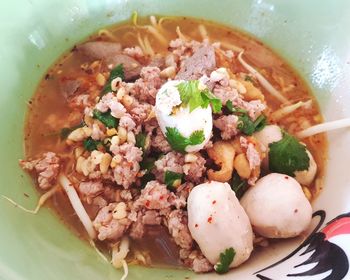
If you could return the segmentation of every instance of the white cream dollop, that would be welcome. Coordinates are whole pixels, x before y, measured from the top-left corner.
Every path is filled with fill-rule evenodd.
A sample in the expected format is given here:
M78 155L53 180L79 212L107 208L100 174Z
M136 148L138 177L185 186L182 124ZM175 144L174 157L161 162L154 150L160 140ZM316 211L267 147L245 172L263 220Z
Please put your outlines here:
M177 80L173 80L165 83L159 90L156 97L155 112L159 126L165 136L166 134L166 128L168 127L177 129L183 137L189 138L192 133L196 131L203 131L204 137L205 138L203 142L197 145L190 145L185 148L186 152L193 152L201 150L209 140L211 136L213 123L212 118L212 110L210 105L205 108L198 107L191 112L190 111L188 106L179 106L181 103L180 94L177 88L177 85L185 81Z
M248 217L235 195L228 184L214 181L201 184L195 187L191 192L188 199L188 225L192 236L199 246L206 258L214 265L219 261L219 255L227 249L232 247L236 253L233 261L229 267L236 267L248 259L253 249L253 234L251 225Z

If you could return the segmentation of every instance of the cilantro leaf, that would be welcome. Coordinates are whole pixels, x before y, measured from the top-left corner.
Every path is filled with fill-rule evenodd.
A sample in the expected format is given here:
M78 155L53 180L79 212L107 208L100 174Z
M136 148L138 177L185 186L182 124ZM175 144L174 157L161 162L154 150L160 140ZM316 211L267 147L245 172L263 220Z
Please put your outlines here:
M180 94L180 98L183 103L189 105L190 112L191 112L198 107L202 107L202 99L200 94L200 90L198 88L199 82L200 81L196 80L195 81L181 82L177 87Z
M227 249L222 253L220 253L220 260L214 267L215 271L219 274L223 274L228 272L230 264L233 262L235 255L236 254L234 249L231 247Z
M202 143L205 139L203 130L196 131L191 134L189 138L187 138L182 135L181 134L177 128L173 127L166 127L166 138L173 150L181 152L185 152L185 148L190 145L196 145Z
M166 130L166 138L171 147L175 150L178 151L184 152L186 147L189 145L190 145L190 143L189 139L181 135L177 128L167 127Z
M180 94L180 98L183 104L189 106L190 112L199 107L203 108L207 108L210 103L213 109L213 113L217 113L221 111L222 104L220 100L213 95L208 89L202 90L199 89L199 80L192 80L190 81L183 82L177 85L177 88Z
M61 129L60 134L61 140L66 139L71 132L78 128L80 128L84 126L85 124L83 120L82 122L72 127L65 127Z
M298 171L307 170L309 167L310 160L308 155L306 151L306 147L302 144L294 137L283 131L283 137L280 141L269 144L269 167L272 172L275 172L289 175L290 176L295 176L294 172Z
M99 146L103 146L103 143L100 141L95 140L90 137L88 138L83 141L83 145L85 149L86 150L92 152L90 151L97 150Z
M140 182L141 180L141 188L144 188L147 184L147 183L151 181L156 180L156 178L154 174L150 172L151 173L146 173L142 176Z
M232 114L234 112L234 108L231 100L228 100L226 103L226 107Z
M237 127L243 133L247 135L251 135L255 132L262 130L266 125L267 124L267 120L266 116L262 114L254 121L252 121L248 114L247 110L233 106L232 101L228 100L225 105L228 111L233 114L237 116L238 116L239 120Z
M150 157L146 157L148 158L144 158L140 163L140 169L142 170L146 170L146 173L150 173L152 169L153 169L155 165L154 164L156 160L157 159Z
M164 175L164 181L167 186L168 189L170 190L174 190L175 187L174 184L178 180L182 181L183 175L184 174L174 172L167 170Z
M106 112L102 113L96 109L93 112L93 118L94 118L100 121L108 128L115 128L117 127L119 122L118 119L112 116L110 110Z
M118 77L119 77L123 80L125 79L124 70L123 64L118 64L116 67L111 70L110 75L106 83L101 92L101 96L109 92L112 92L111 85L112 80L113 80Z
M145 173L143 177L141 178L141 182L143 186L147 184L147 182L148 182L155 179L155 177L153 173L151 173L155 166L154 162L155 164L156 159L151 157L144 157L142 161L140 163L140 169L145 171Z
M205 109L207 107L209 103L213 106L212 107L214 113L218 113L221 111L222 107L222 103L220 99L215 97L207 88L206 90L201 92L202 98L205 105Z
M135 138L136 138L136 142L135 146L141 148L144 152L145 148L146 140L147 135L146 134L141 132L142 133L137 134Z
M195 131L191 134L189 138L190 144L191 145L197 145L201 143L205 140L205 136L204 135L203 130L199 130Z
M239 173L235 172L234 173L231 180L230 184L231 188L235 193L237 198L240 199L248 188L248 185L246 180L242 180L238 174Z
M142 188L150 181L155 180L155 176L152 172L153 169L155 165L154 164L156 160L155 158L149 157L144 157L142 161L140 163L140 169L145 171L145 173L142 177L141 180L141 184Z
M226 103L226 107L229 111L230 113L241 114L247 114L247 110L237 107L234 107L231 100L228 100Z

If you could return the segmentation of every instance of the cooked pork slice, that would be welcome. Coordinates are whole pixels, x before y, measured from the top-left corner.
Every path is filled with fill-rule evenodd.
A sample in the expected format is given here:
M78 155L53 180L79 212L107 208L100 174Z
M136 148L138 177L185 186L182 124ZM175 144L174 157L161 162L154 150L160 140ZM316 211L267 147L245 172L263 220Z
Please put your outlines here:
M108 57L104 59L105 64L109 67L112 68L120 64L124 65L123 66L125 79L127 81L131 81L137 79L140 75L141 69L142 67L140 63L136 60L130 56L123 54L115 54L115 55Z
M194 52L193 55L186 59L180 69L176 76L176 79L181 80L194 80L198 79L205 74L209 74L216 67L216 63L214 47L208 45L204 45Z
M76 94L78 90L81 85L81 82L77 79L63 79L59 81L59 85L60 91L62 95L66 100L72 97Z
M121 52L122 48L120 43L110 42L99 41L95 41L93 42L89 42L81 44L77 46L78 51L82 52L85 55L92 59L94 59L99 60L108 58L113 56Z

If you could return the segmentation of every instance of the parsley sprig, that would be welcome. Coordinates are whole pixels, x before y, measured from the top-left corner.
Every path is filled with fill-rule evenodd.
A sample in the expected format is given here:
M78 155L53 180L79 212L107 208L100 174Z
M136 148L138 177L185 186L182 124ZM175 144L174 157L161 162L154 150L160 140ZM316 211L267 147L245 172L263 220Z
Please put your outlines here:
M295 171L300 171L307 170L309 167L310 159L307 153L306 147L302 144L293 136L283 131L283 137L280 141L269 144L269 169L274 172L285 174L291 176L295 176Z
M227 249L222 253L220 253L220 259L218 263L214 266L215 271L219 274L223 274L228 272L230 264L232 263L236 253L235 254L235 250L231 247Z
M220 113L222 106L221 100L217 98L207 89L203 90L199 89L199 80L191 80L189 81L183 82L178 85L177 86L182 104L189 106L190 112L199 107L203 108L207 108L210 103L214 113Z
M177 128L173 127L166 127L166 138L169 144L172 148L173 150L181 152L185 152L186 147L190 145L197 145L201 143L205 140L204 131L202 130L195 131L191 134L189 138L184 137L179 131Z

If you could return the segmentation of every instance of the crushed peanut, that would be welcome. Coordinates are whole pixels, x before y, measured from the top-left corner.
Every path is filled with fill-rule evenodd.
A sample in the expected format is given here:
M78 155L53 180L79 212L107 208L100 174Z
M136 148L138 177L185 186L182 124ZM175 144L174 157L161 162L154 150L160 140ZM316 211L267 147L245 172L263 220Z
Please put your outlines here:
M119 144L123 144L127 139L127 132L125 128L120 126L118 128Z
M110 164L112 160L112 156L108 153L104 153L101 159L100 166L100 170L102 174L106 174L110 165Z
M133 132L129 131L127 134L127 142L133 144L137 143L136 142L136 140L135 136Z
M116 129L117 128L110 128L106 130L107 137L108 135L109 137L112 136L116 135L118 132Z
M103 74L99 73L96 75L96 81L99 86L104 86L106 82L106 79Z
M251 174L251 170L249 164L249 163L245 155L246 154L240 153L242 154L237 155L234 160L234 167L241 178L247 179L249 178Z
M186 157L184 158L186 163L191 163L196 161L198 157L194 154L192 153L188 153L184 156Z
M126 218L127 214L126 205L124 202L119 202L116 206L113 211L113 218L119 220L121 219Z

